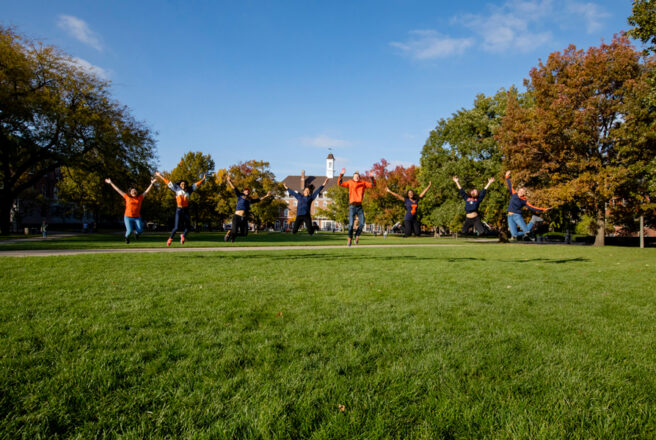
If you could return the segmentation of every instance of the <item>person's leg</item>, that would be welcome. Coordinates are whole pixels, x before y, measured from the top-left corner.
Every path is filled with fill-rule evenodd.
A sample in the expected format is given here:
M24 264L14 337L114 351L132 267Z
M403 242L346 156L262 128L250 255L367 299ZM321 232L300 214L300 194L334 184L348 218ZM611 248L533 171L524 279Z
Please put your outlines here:
M140 217L135 219L135 227L136 235L137 239L143 232L143 223Z
M460 233L463 235L468 234L471 228L472 224L472 219L467 217L466 218Z
M480 221L480 217L475 217L474 220L474 228L479 236L485 233L485 228L481 220Z
M417 219L414 219L412 223L413 229L415 236L419 237L421 232L420 225Z
M184 208L183 211L183 215L184 229L182 234L182 238L186 238L187 235L189 231L189 228L191 224L189 210L188 208Z
M348 219L349 217L348 231L348 235L349 239L353 239L353 231L354 223L356 208L355 206L349 206Z
M404 237L406 237L406 238L410 236L412 232L412 221L410 220L404 220Z
M124 217L124 222L126 229L125 236L126 240L132 234L133 230L132 218L125 216Z
M297 233L299 228L300 228L302 222L301 221L301 216L297 216L293 223L293 226L292 233L295 234Z
M530 232L530 228L525 222L523 218L520 214L516 214L515 222L518 228L519 228L524 232L518 232L518 236L522 236L529 233Z
M508 224L511 235L514 238L516 238L518 233L517 226L515 222L515 216L517 216L517 214L509 214L507 217Z
M247 217L245 216L243 217L241 217L240 226L240 235L244 237L246 237L248 235L248 231L249 227Z
M176 209L175 219L174 226L172 230L169 238L172 239L174 238L175 234L178 230L180 224L181 218L181 211L178 207L178 209Z
M356 212L357 215L359 220L359 224L355 234L357 238L361 233L364 227L365 223L365 218L363 208L362 206L358 206Z
M309 235L313 235L314 231L312 223L311 215L310 214L306 214L304 217L305 224Z

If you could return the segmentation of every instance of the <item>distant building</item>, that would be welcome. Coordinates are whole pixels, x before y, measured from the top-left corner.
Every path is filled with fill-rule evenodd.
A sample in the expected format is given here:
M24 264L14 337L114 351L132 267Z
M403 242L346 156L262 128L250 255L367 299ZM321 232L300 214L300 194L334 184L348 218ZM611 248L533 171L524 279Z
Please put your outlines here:
M335 159L332 153L326 157L326 171L324 176L306 176L303 170L302 175L293 175L285 177L282 182L289 188L301 194L305 186L311 186L314 192L327 177L329 180L324 188L314 201L311 210L311 214L314 222L318 225L321 230L332 230L340 225L334 221L324 217L320 217L316 215L317 209L326 209L333 201L326 195L328 189L337 185L338 178L335 174L334 165ZM286 191L283 199L287 204L287 208L281 210L279 218L276 224L276 229L280 229L291 228L295 215L298 201ZM345 176L344 180L351 179Z

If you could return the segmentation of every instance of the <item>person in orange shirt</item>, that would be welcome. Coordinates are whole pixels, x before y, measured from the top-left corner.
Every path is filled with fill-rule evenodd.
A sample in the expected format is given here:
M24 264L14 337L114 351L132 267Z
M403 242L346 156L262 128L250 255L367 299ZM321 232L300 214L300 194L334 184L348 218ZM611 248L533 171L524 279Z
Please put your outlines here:
M165 178L160 172L156 172L155 175L164 181L169 188L176 194L176 211L174 227L171 232L170 236L167 241L166 245L170 246L176 233L179 229L184 227L183 233L181 234L180 243L184 244L191 224L189 212L189 202L191 194L205 181L206 177L205 174L202 179L195 183L190 187L184 179L176 184Z
M354 225L354 220L357 215L359 220L359 224L355 232L355 244L358 244L360 235L365 223L365 219L362 204L363 199L366 188L372 188L376 185L372 171L367 172L372 182L362 181L359 172L355 172L352 179L345 182L341 181L345 172L345 168L342 168L338 180L338 185L344 187L348 188L349 194L349 220L347 246L350 247L353 239Z
M124 198L125 202L124 222L126 227L125 240L126 245L130 243L130 236L134 231L135 239L138 239L143 230L143 228L140 213L141 205L145 196L151 189L156 180L155 178L152 178L150 184L143 194L138 195L137 189L133 187L129 189L127 194L121 190L109 178L104 181L109 184Z

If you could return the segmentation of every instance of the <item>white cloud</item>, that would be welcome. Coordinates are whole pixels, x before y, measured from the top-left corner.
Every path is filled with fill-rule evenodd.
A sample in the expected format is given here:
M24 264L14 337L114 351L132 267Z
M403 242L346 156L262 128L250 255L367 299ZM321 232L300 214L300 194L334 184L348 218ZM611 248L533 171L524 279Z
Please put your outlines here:
M319 135L314 137L304 137L300 139L301 143L305 146L308 146L321 148L342 147L346 147L352 144L345 140L337 139L324 135Z
M91 30L85 21L73 16L67 15L60 15L58 18L58 27L64 30L79 41L90 46L99 51L103 51L103 48L99 38L96 33Z
M108 80L110 75L109 71L100 67L96 66L81 58L73 57L71 60L73 64L88 73L95 75L99 78L106 80Z
M491 52L503 52L511 49L527 52L551 41L552 35L551 31L537 32L531 30L532 25L542 22L551 15L553 9L551 0L544 0L522 1L514 0L505 3L499 7L493 7L489 15L475 14L469 14L454 18L453 22L463 25L479 35L482 39L482 46L484 50Z
M587 33L594 33L600 30L603 26L603 21L611 15L605 11L605 10L595 3L590 2L586 3L572 3L568 5L568 9L571 13L583 16L586 23Z
M446 57L463 53L468 48L474 44L474 38L452 38L448 36L444 36L433 30L416 30L410 32L411 38L405 42L391 42L390 45L401 50L405 54L415 59L422 60L440 58Z

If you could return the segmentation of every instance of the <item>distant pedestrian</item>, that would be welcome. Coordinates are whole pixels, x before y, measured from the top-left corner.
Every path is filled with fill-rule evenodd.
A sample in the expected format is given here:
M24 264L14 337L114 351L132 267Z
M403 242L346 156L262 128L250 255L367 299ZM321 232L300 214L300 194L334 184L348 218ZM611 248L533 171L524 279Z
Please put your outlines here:
M47 220L43 220L41 225L40 230L42 234L42 238L47 238L47 229L48 225L46 221Z
M124 221L126 229L125 236L125 243L130 244L130 237L133 231L137 240L143 231L143 227L140 214L141 205L145 196L151 189L156 179L152 178L150 184L143 194L138 194L137 189L133 187L129 189L127 194L121 190L108 178L104 181L109 184L124 198L125 202ZM88 224L84 223L85 233L88 229Z
M386 191L398 199L404 202L406 209L406 213L404 219L404 237L409 237L413 232L418 238L420 235L420 225L418 221L418 206L419 202L425 195L433 183L429 182L428 186L423 190L421 194L417 197L416 193L412 190L408 190L405 198L386 187Z
M163 180L170 189L175 193L176 199L176 209L174 226L166 243L167 246L170 246L176 233L179 229L183 229L180 239L180 244L184 244L191 225L189 210L189 203L191 194L196 191L201 184L205 181L206 175L200 180L195 182L190 188L187 181L181 180L176 184L164 177L160 172L155 172L156 176Z
M511 197L508 208L508 223L512 238L515 240L522 237L529 236L535 223L543 222L542 218L536 215L532 217L528 225L525 222L520 211L525 207L537 213L542 213L547 211L551 208L542 208L536 207L527 202L526 197L526 188L520 187L516 192L512 185L510 178L511 171L507 171L505 175L506 181Z
M361 180L360 174L356 171L353 175L352 179L345 182L342 181L346 169L342 167L338 180L338 185L344 187L348 188L349 194L349 220L347 246L351 246L354 236L354 227L355 229L355 239L354 243L358 244L360 235L365 224L365 218L362 205L365 189L375 187L375 181L371 170L367 173L371 181L369 182ZM359 221L356 227L355 222L356 216Z
M459 195L465 200L465 205L466 219L461 230L461 234L466 234L473 228L479 236L485 232L485 228L480 218L478 211L479 206L486 194L486 192L489 187L495 180L493 177L488 179L488 183L480 192L476 189L473 189L467 194L460 185L458 177L454 176L452 179L455 183L459 190Z
M252 203L257 203L271 196L271 192L267 192L265 196L261 198L254 198L250 197L250 188L245 188L241 191L237 190L234 186L229 176L227 176L227 182L234 192L237 197L236 209L232 219L232 224L231 229L225 234L224 241L234 242L237 236L247 236L248 232L248 217L250 213L250 207Z
M312 203L321 192L323 190L329 179L327 177L321 186L313 192L311 192L311 188L306 186L301 194L287 187L287 185L283 183L283 185L292 197L296 198L298 202L297 207L296 219L291 233L296 234L302 223L305 223L307 231L311 236L314 232L314 229L311 216L311 209Z

